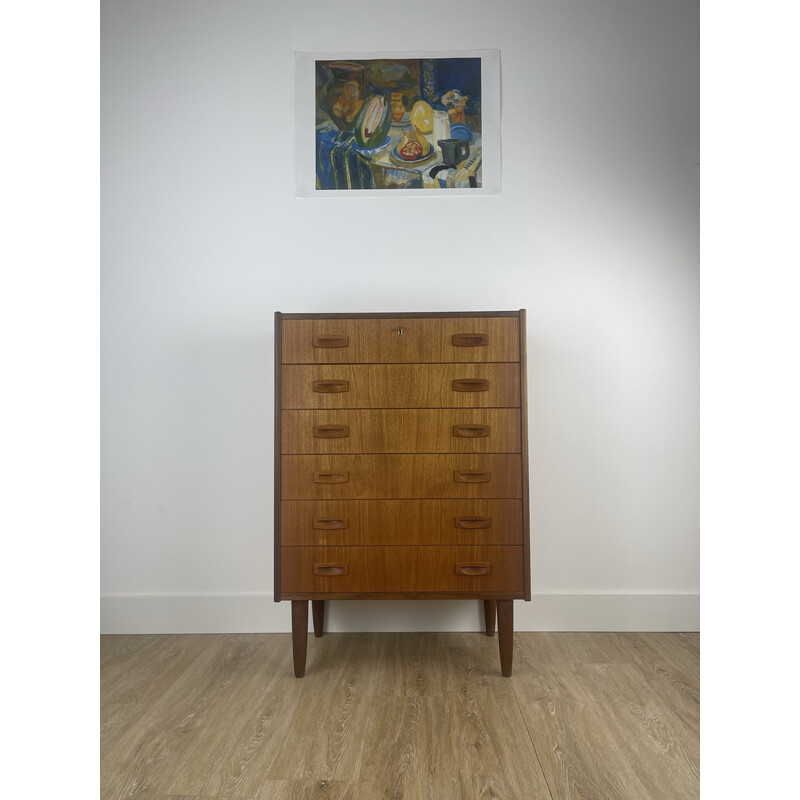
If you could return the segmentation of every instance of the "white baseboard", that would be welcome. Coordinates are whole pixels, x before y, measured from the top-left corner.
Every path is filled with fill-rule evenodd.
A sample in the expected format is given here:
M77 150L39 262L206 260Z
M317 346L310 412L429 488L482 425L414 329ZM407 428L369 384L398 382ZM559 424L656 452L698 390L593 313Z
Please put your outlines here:
M112 595L101 597L101 632L108 634L290 632L290 616L288 603L275 604L271 593L238 595ZM516 601L515 606L515 629L521 631L698 631L700 622L699 593L553 593L541 592L533 595L533 602ZM400 601L376 600L365 602L331 602L326 610L326 630L330 632L421 631L477 631L483 627L482 607L479 601L435 600Z

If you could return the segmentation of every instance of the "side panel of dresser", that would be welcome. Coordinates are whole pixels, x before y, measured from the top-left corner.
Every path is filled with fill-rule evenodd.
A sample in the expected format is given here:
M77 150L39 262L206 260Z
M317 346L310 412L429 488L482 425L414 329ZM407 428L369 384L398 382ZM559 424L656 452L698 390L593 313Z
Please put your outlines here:
M275 388L274 407L274 552L274 602L281 602L281 532L282 528L281 513L282 490L281 467L282 439L282 420L281 416L282 400L282 312L275 312L274 346L274 384Z
M520 392L521 454L523 547L523 568L524 600L531 601L531 562L530 539L529 461L528 434L527 345L526 310L521 308L519 315Z

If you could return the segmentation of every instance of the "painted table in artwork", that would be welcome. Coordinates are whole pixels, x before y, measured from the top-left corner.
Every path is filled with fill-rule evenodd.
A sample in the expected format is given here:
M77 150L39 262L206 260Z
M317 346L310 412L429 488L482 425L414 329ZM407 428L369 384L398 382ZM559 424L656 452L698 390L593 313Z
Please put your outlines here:
M404 126L393 126L381 147L370 149L360 148L352 135L338 130L332 125L319 126L317 133L317 173L322 179L318 188L343 189L384 189L401 188L410 189L479 188L481 184L481 134L470 132L471 141L464 139L468 150L468 156L452 164L446 164L441 149L432 136L425 135L432 149L427 156L416 161L402 160L397 149L407 132Z
M463 140L467 145L467 156L451 165L445 163L441 149L434 141L430 141L431 149L429 156L420 163L403 161L397 156L397 146L402 139L403 133L392 133L390 145L383 150L370 156L369 159L376 188L418 188L420 184L427 189L454 188L478 188L481 184L481 137L479 133L470 135L473 141Z

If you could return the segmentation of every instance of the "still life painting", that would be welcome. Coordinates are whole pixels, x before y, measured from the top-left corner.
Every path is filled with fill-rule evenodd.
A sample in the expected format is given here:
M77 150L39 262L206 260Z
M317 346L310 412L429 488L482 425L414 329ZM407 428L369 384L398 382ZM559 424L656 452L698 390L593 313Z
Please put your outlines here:
M439 192L458 190L480 190L484 184L484 107L481 57L450 57L409 58L405 57L314 59L315 188L317 192L367 190L433 190Z

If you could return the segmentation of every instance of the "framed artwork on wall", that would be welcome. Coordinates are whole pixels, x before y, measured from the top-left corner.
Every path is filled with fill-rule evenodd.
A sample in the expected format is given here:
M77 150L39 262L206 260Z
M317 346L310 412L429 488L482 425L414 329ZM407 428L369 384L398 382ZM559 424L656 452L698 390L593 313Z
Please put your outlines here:
M296 54L296 117L297 195L303 197L492 194L500 193L500 119L501 103L499 50L430 52Z

